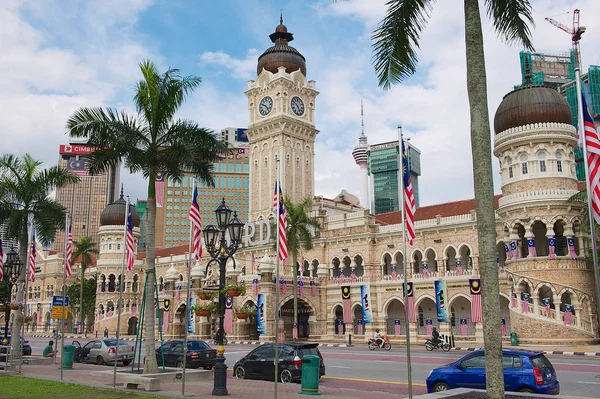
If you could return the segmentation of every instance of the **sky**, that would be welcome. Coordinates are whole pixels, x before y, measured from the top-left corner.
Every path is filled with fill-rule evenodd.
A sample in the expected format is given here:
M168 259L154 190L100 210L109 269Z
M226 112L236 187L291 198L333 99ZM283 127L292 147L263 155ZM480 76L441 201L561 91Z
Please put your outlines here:
M247 81L256 78L257 57L272 44L268 37L279 23L280 12L289 31L295 35L292 45L306 57L308 80L315 80L318 92L315 115L318 134L315 145L315 194L333 198L343 189L359 195L359 170L351 154L361 132L360 103L363 99L365 132L371 145L396 140L398 125L421 152L422 175L419 181L421 206L472 198L473 186L465 58L463 2L455 0L434 3L430 19L421 37L418 68L414 76L388 90L379 88L372 62L372 33L386 13L385 0L228 0L219 2L208 0L110 0L97 1L47 0L38 1L1 0L0 5L0 135L3 152L21 156L27 152L47 166L57 165L59 145L68 143L65 125L68 117L80 107L112 107L133 113L133 88L141 76L138 65L144 59L153 60L163 71L170 67L180 69L182 74L202 77L202 83L181 109L180 115L216 132L226 127L247 127L249 118L246 96ZM543 20L549 16L570 27L574 8L581 9L581 24L588 28L581 42L583 67L600 64L600 2L596 0L566 1L532 0L535 22L533 41L537 51L560 53L568 51L571 45L570 36ZM504 95L521 82L519 66L519 46L509 46L497 39L481 1L486 60L490 121ZM134 199L146 199L147 181L122 169L121 177L126 193ZM500 193L498 162L494 160L495 192Z

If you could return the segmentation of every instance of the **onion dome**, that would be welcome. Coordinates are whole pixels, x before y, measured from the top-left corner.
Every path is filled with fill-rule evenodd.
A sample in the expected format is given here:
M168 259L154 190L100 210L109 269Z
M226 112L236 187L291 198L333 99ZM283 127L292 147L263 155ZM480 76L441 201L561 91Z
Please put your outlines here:
M100 216L100 226L121 225L125 225L125 209L127 204L124 197L122 188L120 198L105 207ZM140 218L135 206L130 207L131 212L132 220L133 227L140 227Z
M500 133L508 129L520 126L536 123L546 123L550 122L566 124L572 124L573 122L571 109L566 100L558 91L551 87L532 83L528 64L526 67L525 84L505 95L495 114L494 121L494 129L496 134Z
M306 76L306 65L304 56L295 49L287 44L293 40L293 34L287 31L287 27L283 23L282 17L280 17L280 25L277 26L274 33L269 36L274 45L266 50L258 59L257 71L257 75L261 73L263 68L273 73L277 73L280 66L286 67L286 73L290 73L299 70Z

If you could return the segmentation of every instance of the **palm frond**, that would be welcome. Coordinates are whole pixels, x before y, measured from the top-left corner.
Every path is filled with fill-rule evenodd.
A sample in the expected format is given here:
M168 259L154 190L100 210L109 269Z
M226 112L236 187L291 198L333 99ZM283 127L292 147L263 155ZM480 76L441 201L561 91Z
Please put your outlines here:
M385 17L371 37L374 42L372 59L379 81L379 86L388 89L394 83L400 82L413 74L416 70L417 58L416 51L419 47L420 35L426 25L434 0L391 0L387 2L388 9Z
M511 45L516 42L521 44L530 51L534 49L531 39L530 23L533 28L535 26L532 14L532 8L529 0L486 0L485 3L487 7L489 17L493 22L494 27L499 37Z

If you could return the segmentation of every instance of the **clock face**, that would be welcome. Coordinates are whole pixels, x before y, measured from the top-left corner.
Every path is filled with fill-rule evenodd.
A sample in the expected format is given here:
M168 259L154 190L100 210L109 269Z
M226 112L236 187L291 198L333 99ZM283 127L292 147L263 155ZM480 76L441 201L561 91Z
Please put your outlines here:
M273 104L273 99L269 96L267 96L261 99L259 106L259 112L262 116L266 116L271 112Z
M291 106L292 110L296 115L301 116L304 114L304 110L305 110L303 101L300 97L294 96L291 100Z

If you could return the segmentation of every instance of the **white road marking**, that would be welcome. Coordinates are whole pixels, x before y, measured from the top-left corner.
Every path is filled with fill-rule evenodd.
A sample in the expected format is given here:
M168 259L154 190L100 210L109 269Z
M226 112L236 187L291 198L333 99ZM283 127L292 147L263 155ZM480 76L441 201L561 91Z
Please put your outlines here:
M327 367L334 368L349 369L350 369L350 367L344 366L329 366Z
M576 381L576 383L585 384L587 384L600 385L600 382L596 382L582 381Z

